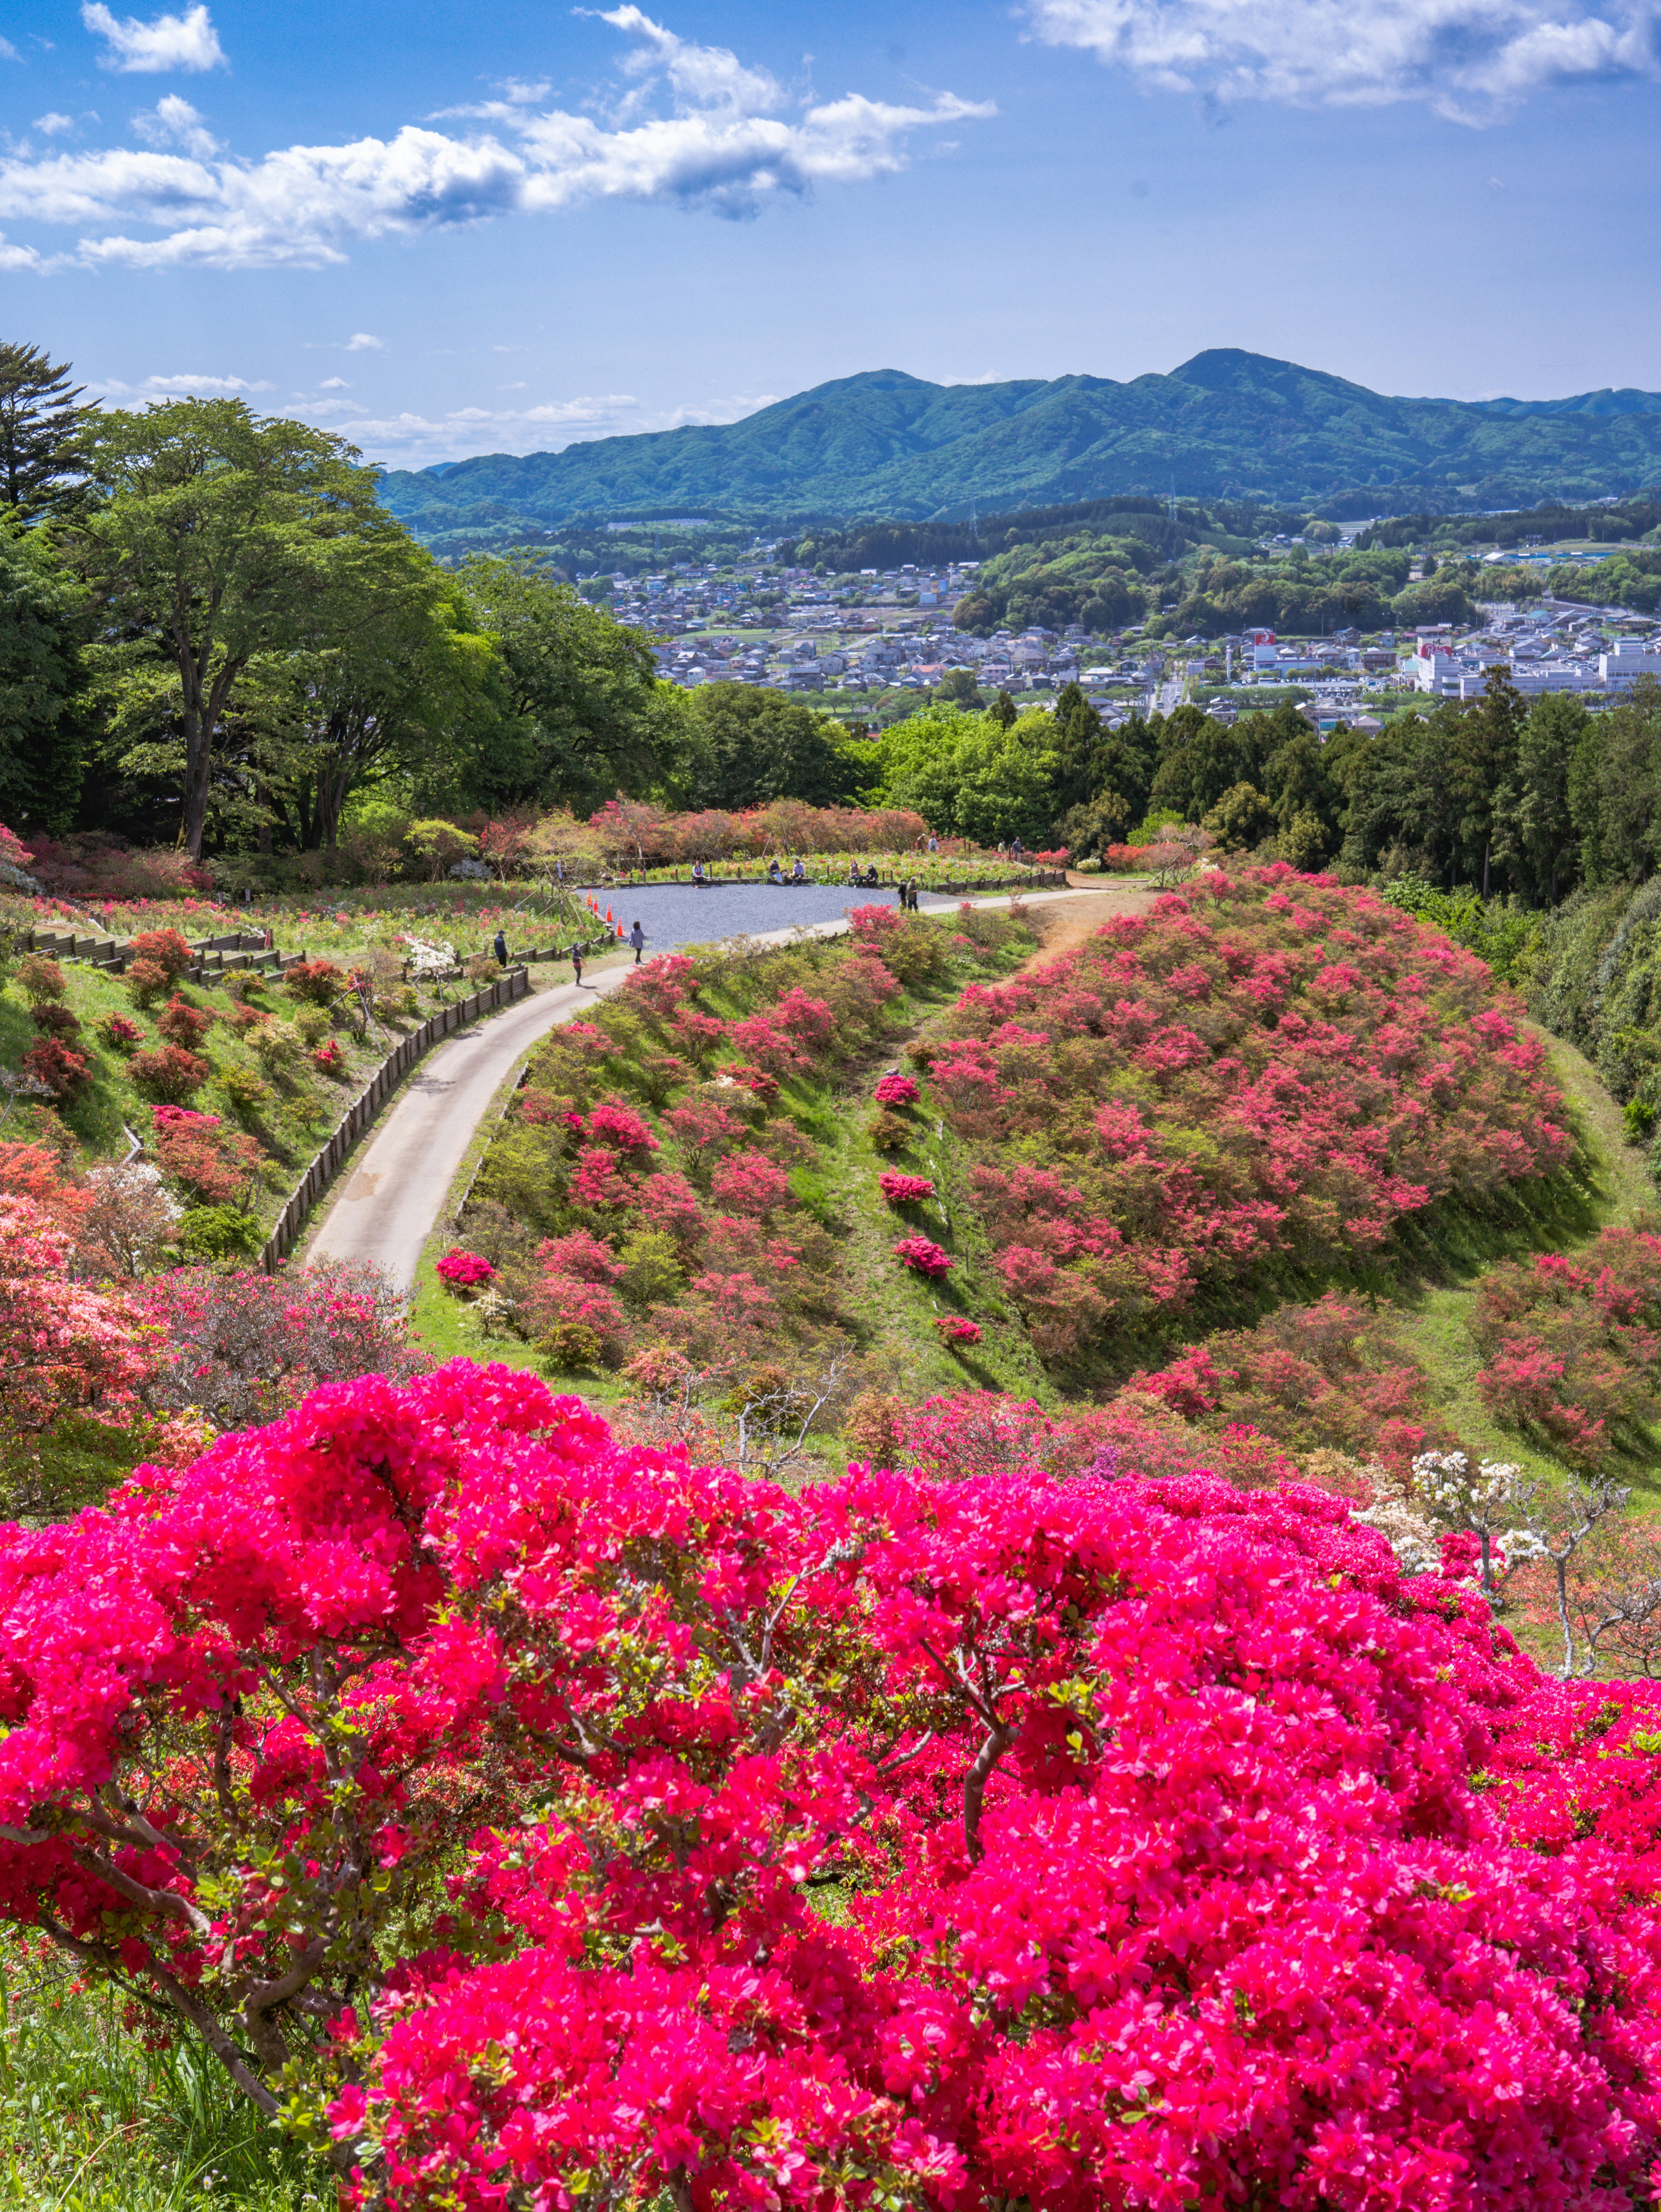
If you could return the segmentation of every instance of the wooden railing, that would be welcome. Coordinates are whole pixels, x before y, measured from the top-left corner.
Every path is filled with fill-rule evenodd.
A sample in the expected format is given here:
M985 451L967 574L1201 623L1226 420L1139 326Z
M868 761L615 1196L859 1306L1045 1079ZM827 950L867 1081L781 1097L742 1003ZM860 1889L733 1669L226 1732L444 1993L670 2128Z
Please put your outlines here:
M285 1206L260 1255L265 1272L273 1273L293 1246L313 1207L328 1187L358 1138L370 1124L381 1104L429 1047L484 1013L525 997L531 988L525 967L516 966L481 989L447 1006L405 1036L384 1060L308 1165Z

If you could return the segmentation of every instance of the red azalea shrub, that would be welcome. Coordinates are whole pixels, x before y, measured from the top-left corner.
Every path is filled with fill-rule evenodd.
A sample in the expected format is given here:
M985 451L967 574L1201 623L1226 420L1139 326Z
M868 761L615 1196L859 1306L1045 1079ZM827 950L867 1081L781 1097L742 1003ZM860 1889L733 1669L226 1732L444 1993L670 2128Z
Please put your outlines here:
M1296 1455L1326 1448L1378 1462L1404 1480L1416 1455L1428 1449L1451 1449L1457 1441L1430 1405L1430 1377L1395 1338L1390 1319L1329 1292L1311 1304L1280 1306L1254 1328L1216 1333L1159 1370L1136 1375L1130 1389L1153 1397L1208 1434L1244 1427L1269 1437Z
M253 1138L223 1127L218 1117L163 1105L155 1109L156 1158L163 1172L184 1187L201 1205L223 1204L244 1199L259 1167L260 1150Z
M1608 1457L1620 1433L1655 1417L1661 1386L1661 1237L1647 1227L1606 1229L1577 1259L1543 1254L1530 1263L1505 1262L1490 1270L1481 1284L1470 1327L1486 1363L1475 1379L1485 1406L1512 1426L1539 1435L1569 1460L1593 1468Z
M40 1085L58 1104L73 1102L91 1083L93 1070L88 1056L52 1036L44 1036L29 1047L21 1058L23 1074Z
M320 1385L377 1375L401 1382L431 1364L426 1355L411 1345L401 1299L380 1269L352 1263L319 1261L302 1273L219 1266L175 1269L145 1284L140 1301L156 1349L143 1395L147 1404L163 1413L192 1409L219 1429L239 1428L289 1412Z
M137 1391L153 1365L153 1346L140 1305L126 1293L75 1280L76 1239L88 1204L88 1194L63 1186L47 1157L36 1147L8 1146L0 1162L0 1451L36 1438L67 1413L123 1423L134 1411Z
M897 1073L889 1073L880 1078L874 1087L873 1096L879 1105L891 1108L915 1103L920 1096L919 1085L914 1078Z
M735 1212L764 1218L791 1202L788 1175L763 1153L747 1148L729 1157L716 1167L711 1179L711 1195L719 1205Z
M1299 2211L1637 2201L1661 2141L1658 1692L1649 1686L1546 1682L1469 1589L1431 1575L1403 1582L1383 1540L1313 1491L1246 1496L1215 1483L992 1474L948 1485L860 1470L799 1493L614 1443L594 1414L524 1376L456 1363L400 1390L374 1378L317 1393L298 1413L175 1470L144 1469L108 1511L0 1537L0 1626L9 1726L0 1745L0 1911L75 1942L79 1970L136 1984L192 2022L264 2109L322 2103L362 2200L402 2212L582 2201L736 2207L1097 2208L1271 2202Z
M660 1018L667 1021L679 1013L688 1000L697 996L700 985L695 962L681 953L660 954L629 973L622 988L630 1003L643 1006Z
M103 1018L97 1025L98 1036L110 1048L125 1056L130 1056L144 1041L146 1033L142 1027L127 1017L118 1013L111 1013Z
M919 1203L934 1195L934 1185L930 1178L891 1170L880 1172L877 1179L882 1196L888 1204L895 1206Z
M435 1264L435 1273L447 1286L455 1291L470 1290L492 1279L496 1271L489 1261L478 1255L458 1249L445 1254Z
M319 1072L333 1079L343 1079L350 1074L350 1066L341 1042L337 1038L331 1038L311 1053L312 1064Z
M942 1278L952 1270L954 1261L938 1243L924 1237L917 1236L898 1241L892 1249L894 1256L905 1268L931 1279Z
M965 1345L978 1343L982 1340L983 1332L979 1325L964 1316L951 1316L937 1318L934 1325L937 1332L950 1343Z
M931 1051L933 1092L958 1136L981 1157L970 1181L1003 1277L1045 1358L1068 1361L1104 1332L1181 1310L1207 1285L1248 1275L1279 1254L1308 1268L1347 1265L1383 1246L1398 1221L1451 1194L1476 1203L1511 1182L1554 1172L1572 1151L1537 1041L1524 1032L1480 961L1373 896L1275 866L1232 882L1219 874L1104 927L1084 945L997 985L970 984L948 1019L952 1036Z
M129 1063L131 1080L142 1097L161 1102L182 1104L195 1096L213 1073L209 1060L172 1043L136 1053Z
M296 963L283 971L283 983L294 996L307 1003L327 1008L349 988L346 975L336 964L324 957Z
M126 952L130 962L161 970L166 988L170 989L187 973L195 957L186 939L176 930L170 927L138 933L130 941Z
M165 1041L192 1052L200 1046L212 1025L213 1018L211 1014L190 1004L175 994L156 1017L156 1028Z
M81 1020L67 1005L53 999L36 1002L31 1008L31 1021L37 1032L67 1042L79 1036L82 1027Z

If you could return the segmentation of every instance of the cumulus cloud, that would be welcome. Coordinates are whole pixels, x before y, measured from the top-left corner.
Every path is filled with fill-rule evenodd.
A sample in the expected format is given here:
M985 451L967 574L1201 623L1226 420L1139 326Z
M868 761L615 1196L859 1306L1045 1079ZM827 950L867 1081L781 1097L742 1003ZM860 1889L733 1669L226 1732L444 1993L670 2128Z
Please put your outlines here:
M1658 10L1653 0L1622 0L1599 13L1575 0L1278 0L1274 7L1240 4L1240 0L1028 0L1036 34L1049 44L1086 50L1154 87L1236 100L1265 100L1294 105L1376 105L1421 100L1449 119L1479 125L1509 112L1534 91L1578 81L1655 74Z
M106 381L100 387L104 398L125 401L155 401L189 397L211 397L265 394L275 388L267 380L246 380L239 377L188 373L171 375L152 374L136 385L118 381Z
M384 349L384 341L372 334L360 331L354 334L347 343L345 350L351 352L368 350L380 350Z
M174 94L160 100L155 109L133 116L133 130L146 143L158 147L177 144L203 161L210 158L220 150L219 143L204 126L202 118L188 101Z
M100 67L123 73L159 73L175 70L199 72L223 64L226 59L205 5L196 5L182 15L162 15L147 23L133 17L118 20L102 0L87 0L81 11L84 27L106 42L106 52L100 58Z
M32 127L47 137L59 135L74 130L73 117L57 112L49 112L34 118Z
M252 161L220 155L188 103L163 101L149 123L183 151L118 149L0 161L0 220L76 227L82 265L259 267L340 263L354 240L410 236L514 212L553 213L604 198L657 202L746 216L780 196L804 196L819 185L859 182L903 169L914 133L995 113L994 106L940 93L927 105L895 105L857 94L796 106L766 72L746 68L725 49L693 46L630 6L604 18L630 40L630 114L601 120L515 97L491 105L491 127L457 136L418 125L339 146L293 146ZM174 105L190 118L163 124ZM203 10L160 23L191 23Z
M0 233L0 273L48 275L59 264L58 258L44 256L33 247L8 243L3 234Z

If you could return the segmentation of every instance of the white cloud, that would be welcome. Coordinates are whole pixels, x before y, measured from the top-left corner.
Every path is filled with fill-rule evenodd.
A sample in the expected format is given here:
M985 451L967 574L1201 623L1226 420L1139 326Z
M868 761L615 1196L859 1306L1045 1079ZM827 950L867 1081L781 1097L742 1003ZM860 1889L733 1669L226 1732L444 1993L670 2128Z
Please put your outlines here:
M1532 92L1581 80L1656 75L1657 0L1620 0L1599 14L1579 0L1276 0L1273 6L1234 0L1029 0L1029 14L1037 36L1050 45L1083 49L1159 88L1300 105L1376 105L1420 100L1449 119L1479 125L1509 112Z
M384 349L384 341L374 335L365 332L354 333L344 349L349 352Z
M148 23L133 17L118 20L102 0L87 0L80 13L85 27L106 41L108 51L99 58L100 67L125 73L156 73L172 70L204 71L226 63L206 5L196 5L182 15L162 15Z
M234 376L226 377L210 374L184 374L171 375L152 374L135 386L119 381L106 381L100 387L105 398L125 400L155 401L186 397L210 397L264 394L274 390L271 383L264 380L248 380Z
M791 105L767 72L747 69L725 49L692 46L630 6L605 17L633 41L625 68L636 79L630 101L654 99L670 110L610 122L517 100L500 104L502 129L456 137L420 125L339 146L293 146L251 161L219 155L188 103L163 100L154 114L155 136L169 136L185 152L121 150L0 160L0 219L76 227L82 265L257 267L341 263L351 241L414 235L513 212L551 213L605 198L703 207L727 216L745 216L783 195L804 196L818 185L858 182L904 168L915 132L995 113L993 106L940 93L928 105L894 105L850 94L781 116ZM203 10L162 24L194 21Z
M203 161L221 151L219 143L205 127L199 114L189 102L177 95L167 95L159 101L155 109L133 116L134 131L149 145L160 147L174 143Z
M0 234L0 272L47 275L62 264L63 257L44 256L33 247L12 245L6 242L3 234Z
M493 450L517 453L562 450L569 445L626 433L733 421L772 402L770 398L737 398L719 407L648 410L633 394L607 394L546 402L518 410L467 405L432 419L409 410L382 418L353 412L349 404L337 399L316 402L300 410L358 447L370 458L393 466L417 468Z
M0 58L9 60L20 60L21 57L16 48L6 39L0 37Z
M322 380L319 388L326 391L351 389L349 380L339 377L332 377Z
M69 115L56 112L51 112L34 118L32 127L47 137L59 135L74 130L74 118Z

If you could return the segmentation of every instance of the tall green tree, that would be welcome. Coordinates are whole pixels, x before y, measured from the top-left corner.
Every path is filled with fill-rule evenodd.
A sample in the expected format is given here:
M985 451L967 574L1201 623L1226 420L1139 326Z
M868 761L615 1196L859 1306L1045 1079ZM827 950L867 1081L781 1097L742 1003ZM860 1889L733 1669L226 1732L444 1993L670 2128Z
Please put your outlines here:
M0 343L0 505L25 525L71 511L79 502L86 474L84 444L86 427L97 410L76 404L85 387L71 386L70 365L52 363L44 350L15 343Z
M1498 825L1515 811L1520 737L1526 710L1524 702L1504 669L1497 665L1488 669L1483 696L1466 706L1453 721L1453 791L1458 811L1457 829L1465 872L1486 902L1494 889L1494 843Z
M860 796L862 776L869 772L849 746L837 720L776 690L718 682L670 698L678 711L684 750L678 769L678 793L691 807L740 810L787 796L818 806L846 803Z
M480 798L478 763L508 719L505 671L493 641L481 630L463 587L400 531L390 528L342 542L337 552L315 637L269 671L275 687L267 720L275 740L265 769L271 797L299 846L334 850L346 810L377 784L394 777L423 805L472 805Z
M1495 844L1514 890L1532 905L1554 905L1573 887L1579 875L1579 841L1569 797L1574 762L1594 719L1578 698L1561 694L1542 696L1530 708L1520 732L1514 781L1508 785L1496 817Z
M82 774L82 728L76 696L81 684L85 593L57 564L41 534L0 521L0 818L15 829L40 827L58 835L70 827L79 794Z
M634 796L652 787L665 770L660 738L664 725L654 704L655 670L650 649L639 635L557 579L538 555L470 557L461 570L462 583L483 629L494 640L506 672L509 707L519 722L516 732L502 732L496 763L496 788L483 797L502 805L536 800L588 811L620 792Z
M344 441L298 422L254 416L240 400L182 400L138 413L104 412L88 435L89 473L99 502L74 526L70 542L109 624L130 636L148 636L173 673L181 844L199 857L209 816L221 729L238 688L256 656L298 647L315 633L319 602L338 572L332 556L343 539L378 527L374 475Z
M1588 883L1595 885L1645 879L1661 864L1661 683L1644 676L1619 705L1589 720L1571 765L1567 799Z

